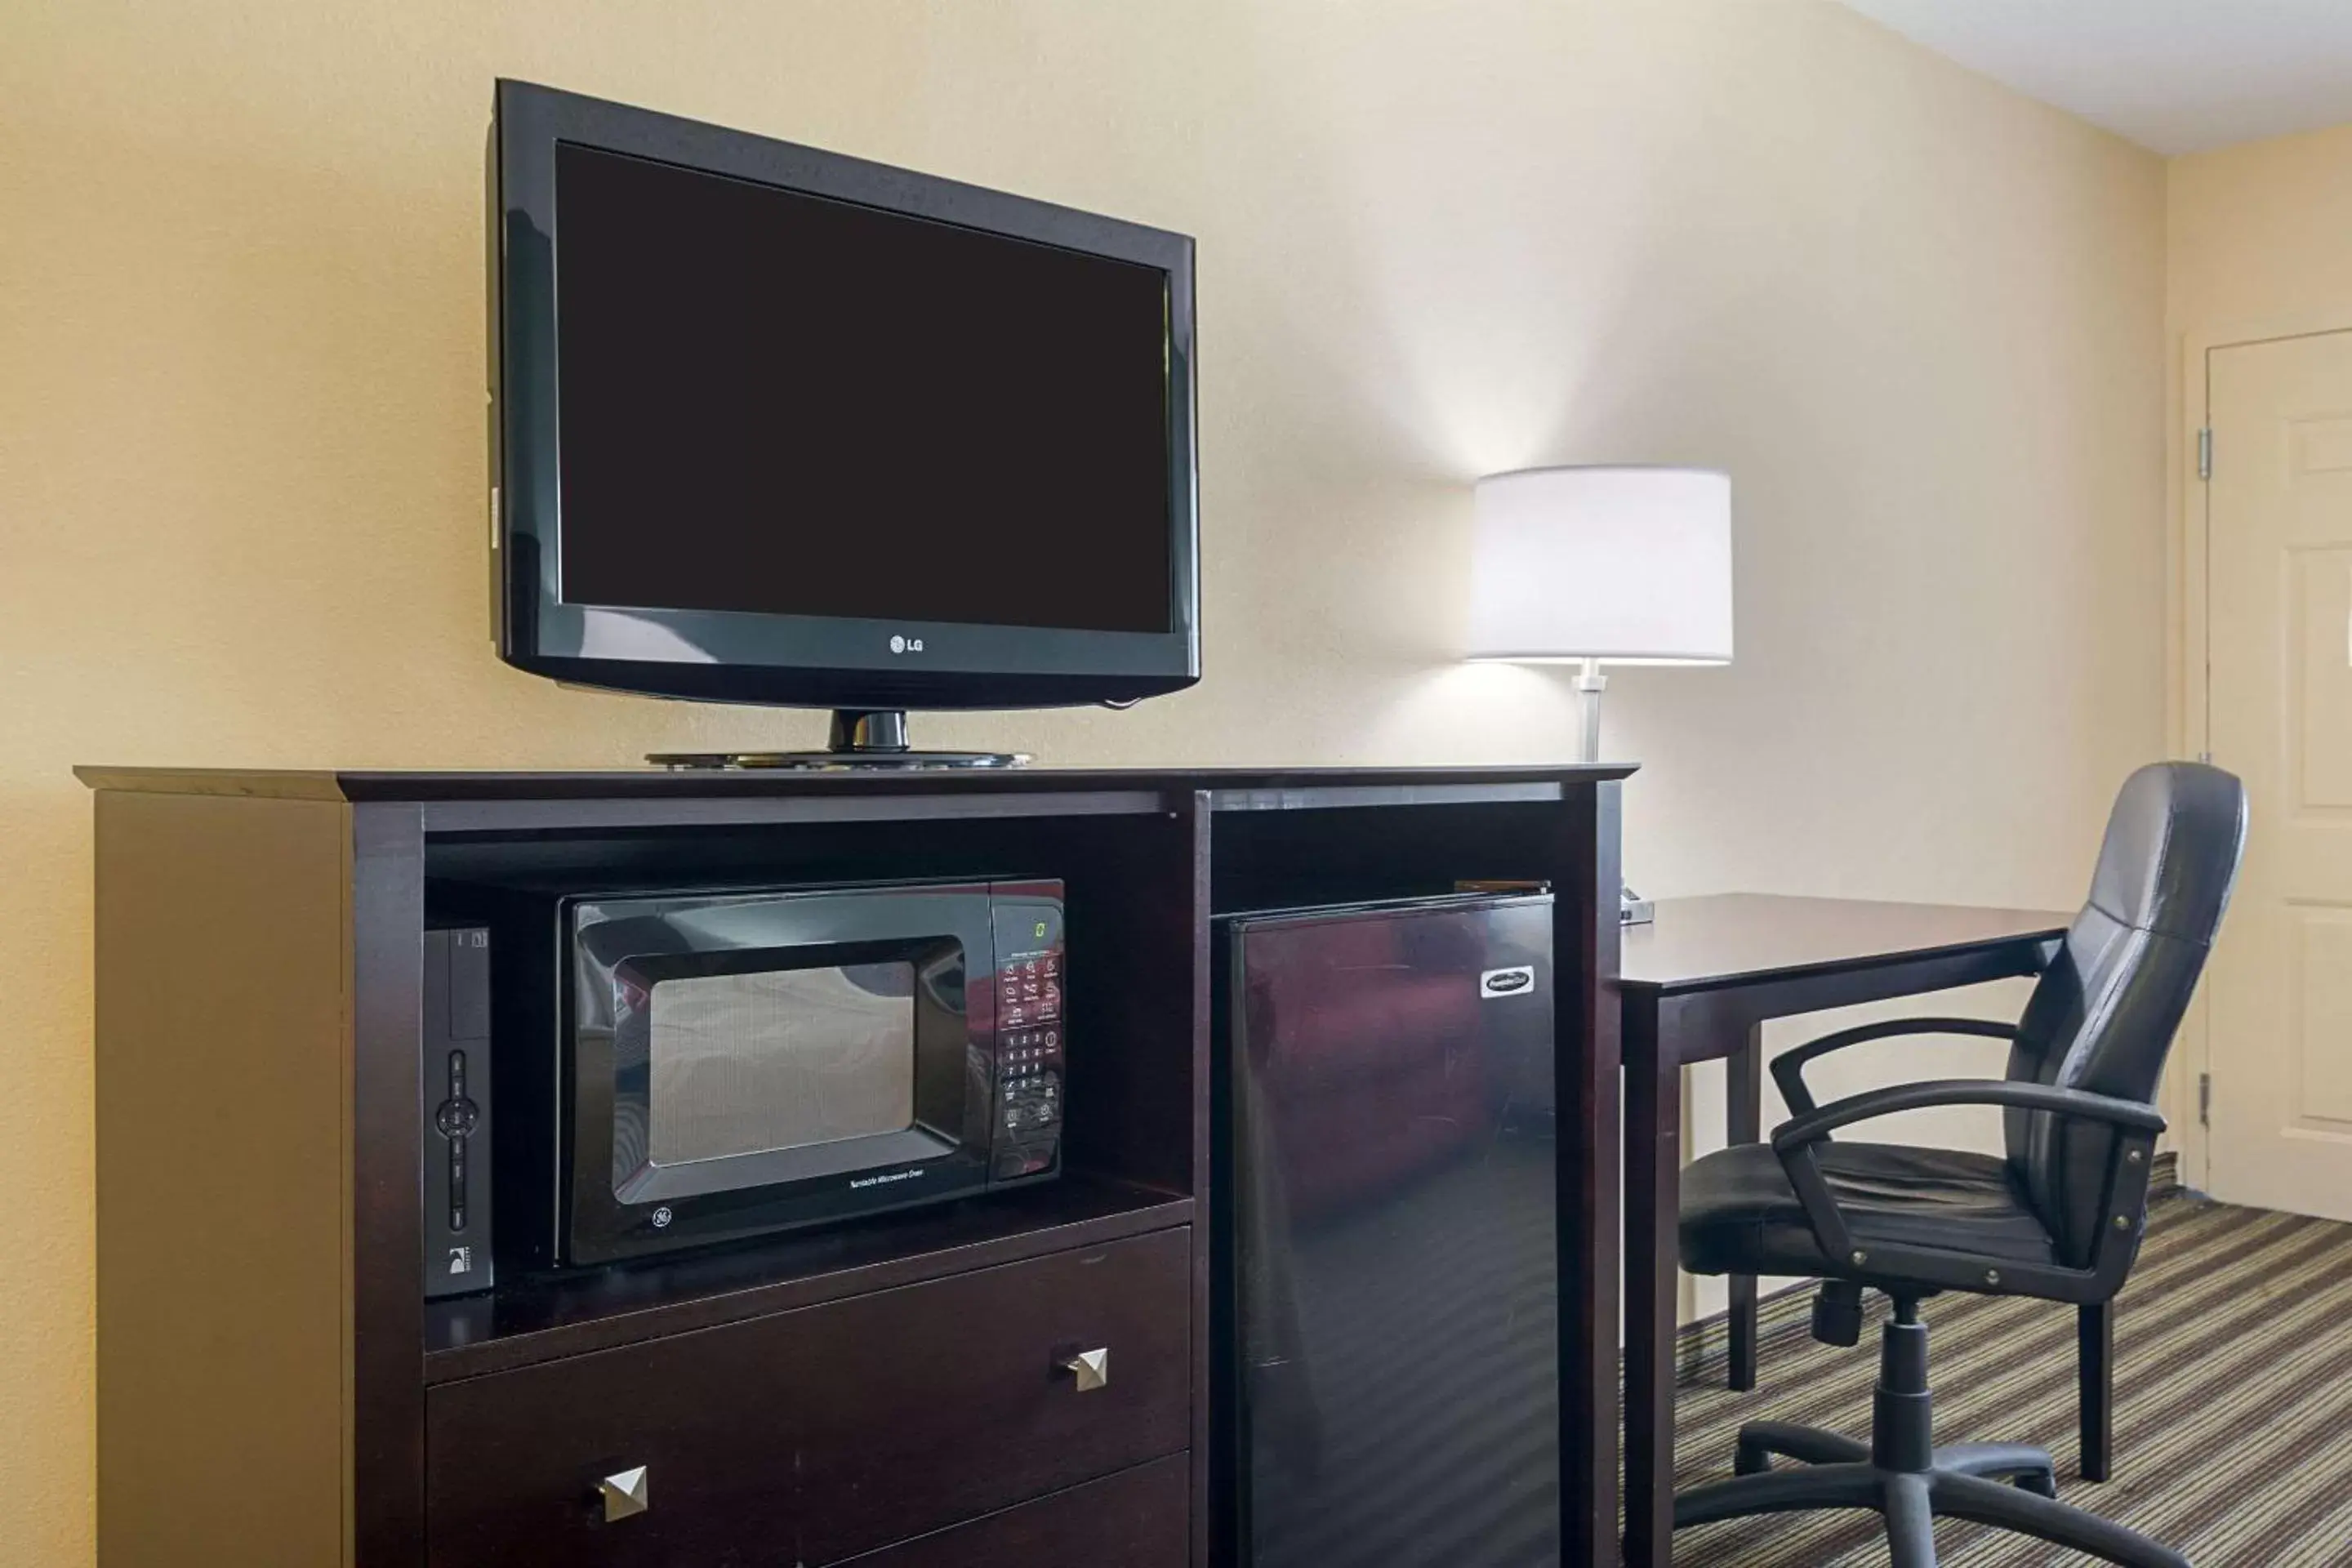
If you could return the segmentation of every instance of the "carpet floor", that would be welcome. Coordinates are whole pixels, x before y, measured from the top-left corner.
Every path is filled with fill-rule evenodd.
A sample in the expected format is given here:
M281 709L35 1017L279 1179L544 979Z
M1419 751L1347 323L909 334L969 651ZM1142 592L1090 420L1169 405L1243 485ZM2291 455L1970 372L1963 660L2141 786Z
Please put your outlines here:
M2352 1563L2352 1226L2174 1196L2151 1207L2148 1237L2117 1308L2114 1480L2095 1486L2078 1479L2076 1445L2075 1312L2071 1307L2010 1299L1945 1295L1927 1303L1937 1441L2027 1441L2054 1453L2064 1500L2131 1526L2185 1552L2199 1568L2345 1568ZM1810 1337L1810 1293L1794 1292L1767 1302L1760 1329L1759 1388L1744 1394L1726 1391L1721 1333L1700 1352L1677 1397L1678 1488L1728 1476L1735 1432L1743 1421L1767 1418L1811 1424L1866 1439L1883 1300L1877 1300L1860 1348L1823 1347ZM1676 1568L1861 1568L1888 1561L1875 1515L1846 1511L1725 1522L1677 1532ZM2073 1552L1960 1522L1937 1524L1940 1568L2032 1568L2091 1561Z

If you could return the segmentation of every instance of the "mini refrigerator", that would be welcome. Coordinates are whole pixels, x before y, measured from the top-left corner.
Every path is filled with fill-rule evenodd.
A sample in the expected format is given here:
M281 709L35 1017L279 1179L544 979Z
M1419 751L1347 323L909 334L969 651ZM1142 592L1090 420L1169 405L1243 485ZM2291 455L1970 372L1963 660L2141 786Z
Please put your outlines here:
M1216 1313L1218 1561L1246 1568L1548 1568L1560 1562L1558 1231L1551 903L1549 893L1466 895L1229 915L1215 922Z

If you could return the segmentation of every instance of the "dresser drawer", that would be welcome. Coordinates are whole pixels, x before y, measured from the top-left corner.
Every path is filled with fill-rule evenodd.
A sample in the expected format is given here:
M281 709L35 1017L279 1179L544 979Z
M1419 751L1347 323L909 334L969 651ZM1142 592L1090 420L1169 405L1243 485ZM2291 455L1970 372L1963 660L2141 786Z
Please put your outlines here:
M1190 1535L1188 1524L1189 1463L1181 1455L1158 1460L965 1524L854 1559L843 1568L1188 1568Z
M561 1564L567 1568L817 1568L1186 1448L1191 1392L1190 1230L1177 1230L437 1387L427 1394L427 1531L432 1568ZM600 1484L642 1468L645 1510L632 1514ZM1108 1351L1108 1382L1090 1388L1061 1363L1090 1350Z

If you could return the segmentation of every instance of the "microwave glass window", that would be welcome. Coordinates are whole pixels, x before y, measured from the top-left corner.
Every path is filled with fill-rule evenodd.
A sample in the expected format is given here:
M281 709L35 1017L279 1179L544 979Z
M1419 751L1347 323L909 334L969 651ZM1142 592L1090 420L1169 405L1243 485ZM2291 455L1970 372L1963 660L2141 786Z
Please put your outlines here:
M906 1131L916 1123L915 966L898 962L677 978L656 983L649 995L649 1158L656 1168L793 1150Z

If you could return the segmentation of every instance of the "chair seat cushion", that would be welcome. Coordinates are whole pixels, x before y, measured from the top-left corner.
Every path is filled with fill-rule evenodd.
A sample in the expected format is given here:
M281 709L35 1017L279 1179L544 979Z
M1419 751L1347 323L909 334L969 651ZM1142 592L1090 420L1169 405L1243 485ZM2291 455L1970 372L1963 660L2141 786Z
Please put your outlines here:
M2052 1239L2000 1157L1961 1152L1853 1142L1828 1142L1818 1147L1822 1169L1859 1248L1874 1244L1935 1247L2016 1261L2049 1264L2054 1256ZM1699 1159L1683 1173L1679 1241L1684 1268L1698 1274L1853 1275L1844 1258L1833 1264L1823 1256L1798 1196L1769 1144L1737 1144Z

